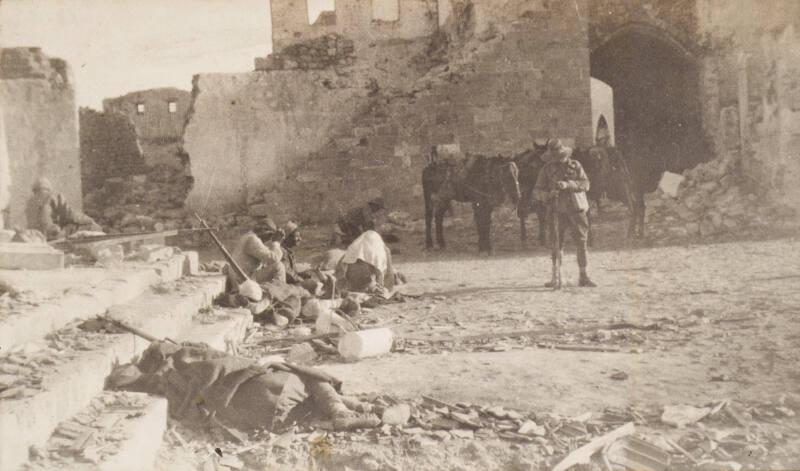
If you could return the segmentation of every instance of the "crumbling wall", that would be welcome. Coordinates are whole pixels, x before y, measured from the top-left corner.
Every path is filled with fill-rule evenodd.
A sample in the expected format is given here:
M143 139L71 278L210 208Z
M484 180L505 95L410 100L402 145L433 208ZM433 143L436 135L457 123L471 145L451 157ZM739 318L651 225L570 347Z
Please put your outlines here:
M88 108L81 108L79 112L80 133L80 149L83 192L87 194L103 185L106 179L114 177L124 177L144 173L145 164L137 138L136 129L128 116L115 112L102 113Z
M800 174L800 107L800 43L796 31L800 17L800 4L790 0L777 0L766 9L762 3L752 0L733 3L716 0L701 0L698 4L701 31L713 47L708 57L709 68L712 72L710 81L716 96L705 105L708 109L717 113L716 145L719 155L734 155L743 184L776 203L800 209L800 196L796 183Z
M186 203L195 209L216 214L228 212L245 211L249 196L262 193L280 180L295 178L286 172L296 161L322 147L329 138L332 129L353 115L359 96L367 91L330 71L276 71L268 73L258 72L239 74L210 74L196 76L194 82L194 101L183 139L183 147L189 156L195 185Z
M465 5L453 9L455 16L438 35L360 49L356 40L354 63L321 70L276 70L236 75L202 75L195 79L195 102L184 135L184 148L190 157L195 184L188 203L210 213L247 212L251 216L293 217L308 222L332 221L341 211L381 194L390 206L420 215L422 211L420 172L428 160L428 151L432 145L448 145L469 152L491 155L516 153L532 146L534 139L557 136L578 144L589 144L592 136L588 49L585 30L572 26L585 24L587 9L584 0L565 6L555 1L538 11L524 9L506 13L514 19L491 31L478 31L474 8ZM318 40L301 44L311 50Z
M713 129L715 160L686 172L677 198L666 197L652 201L654 228L661 234L706 236L726 233L741 234L754 229L777 229L797 226L800 207L800 158L800 75L800 44L796 31L800 10L800 3L788 0L777 0L768 8L756 1L727 2L719 0L699 0L697 5L700 33L705 39L707 48L703 57L704 112Z
M11 192L10 165L5 132L5 127L3 115L3 104L0 100L0 230L4 229L6 221L8 218L8 207L11 197Z
M339 34L365 46L375 42L414 39L431 35L435 32L438 26L438 11L437 0L399 0L399 18L395 21L384 21L372 19L372 1L356 0L336 0L334 12L323 13L313 25L308 24L307 0L271 0L270 5L271 9L273 50L278 51L297 43L303 43L328 34Z
M48 57L38 48L11 48L0 50L0 100L3 104L4 119L12 185L9 220L9 225L26 226L25 205L34 181L41 176L47 176L52 182L57 191L61 192L74 206L81 208L82 200L78 129L78 116L73 86L68 66L63 60Z
M191 92L174 88L158 88L133 92L120 97L104 100L103 105L105 113L117 113L125 115L134 125L147 167L165 166L172 167L172 170L183 170L184 163L180 157L180 142L187 116L191 103ZM138 108L142 104L143 110Z
M467 152L509 155L531 147L534 139L557 136L578 144L588 144L592 137L588 47L585 30L574 26L586 23L587 8L584 0L565 5L554 1L538 10L523 9L505 12L510 20L479 32L475 9L468 5L458 6L441 32L429 37L360 49L356 41L354 64L322 70L271 70L260 73L227 75L201 75L196 79L194 108L184 134L184 149L189 154L196 183L189 202L195 207L214 213L241 211L247 205L250 216L294 217L307 222L332 221L340 212L371 197L382 195L390 206L419 215L422 211L420 176L432 145L449 145ZM486 3L482 12L498 17Z
M186 116L191 103L191 95L188 91L175 88L159 88L132 92L120 97L103 100L104 111L121 113L129 117L136 127L139 137L144 140L173 138L177 140L181 137ZM175 109L172 113L169 108L169 102L175 102ZM144 104L143 112L137 111L137 104Z
M329 34L302 43L298 43L287 46L279 52L274 53L265 58L256 58L255 63L256 70L286 70L299 69L303 70L316 69L324 69L336 66L354 65L355 59L355 47L353 41L336 34Z

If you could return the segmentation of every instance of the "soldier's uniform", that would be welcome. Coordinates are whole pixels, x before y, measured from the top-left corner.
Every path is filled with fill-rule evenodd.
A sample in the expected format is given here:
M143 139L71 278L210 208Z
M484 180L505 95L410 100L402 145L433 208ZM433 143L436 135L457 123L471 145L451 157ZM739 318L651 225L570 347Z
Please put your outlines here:
M589 234L588 205L586 194L590 187L590 182L582 166L578 161L571 159L572 149L564 146L557 140L548 142L548 151L541 157L546 162L539 174L534 189L534 198L540 201L549 203L552 211L552 198L556 198L555 209L558 220L558 237L554 237L552 223L548 223L553 243L552 250L552 256L554 260L560 255L563 250L565 231L569 229L577 246L577 256L580 273L580 286L595 286L587 276L588 255L587 244ZM559 182L563 182L564 188L559 188ZM547 221L552 221L552 213Z

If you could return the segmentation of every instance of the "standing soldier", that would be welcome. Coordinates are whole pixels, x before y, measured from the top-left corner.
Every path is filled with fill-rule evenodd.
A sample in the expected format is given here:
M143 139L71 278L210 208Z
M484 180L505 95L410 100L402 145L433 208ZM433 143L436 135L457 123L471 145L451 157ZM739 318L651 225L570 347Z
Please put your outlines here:
M559 139L550 139L547 144L548 150L541 156L545 164L538 176L533 195L537 200L548 204L552 212L550 221L558 222L550 228L556 233L551 233L553 267L553 278L545 287L560 288L560 282L560 261L563 248L563 238L565 231L569 228L577 245L577 256L580 272L579 287L597 287L587 275L587 241L589 229L587 192L590 186L587 175L579 162L571 158L573 149L563 145Z

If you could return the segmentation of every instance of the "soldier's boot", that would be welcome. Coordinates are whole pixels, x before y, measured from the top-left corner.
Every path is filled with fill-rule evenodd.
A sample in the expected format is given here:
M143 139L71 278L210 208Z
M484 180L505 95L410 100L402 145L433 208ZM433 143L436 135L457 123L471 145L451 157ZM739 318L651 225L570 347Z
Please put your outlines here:
M380 425L381 421L378 417L372 414L359 414L350 410L343 399L328 382L313 381L308 384L312 399L319 410L326 416L331 418L335 430L352 430L366 428L374 428Z
M579 280L579 286L582 287L597 287L597 284L592 281L585 272L581 274Z
M579 282L579 287L598 287L589 277L587 273L588 257L588 253L587 244L585 240L578 244L577 256L580 273Z

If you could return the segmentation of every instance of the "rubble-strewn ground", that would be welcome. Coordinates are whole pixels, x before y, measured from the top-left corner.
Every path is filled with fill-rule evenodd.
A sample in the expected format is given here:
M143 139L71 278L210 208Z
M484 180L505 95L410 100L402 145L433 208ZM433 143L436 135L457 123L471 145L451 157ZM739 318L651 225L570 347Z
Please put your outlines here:
M406 292L417 296L403 302L366 309L359 320L363 324L390 325L401 339L392 355L346 364L331 354L314 362L344 380L346 393L390 395L388 400L412 403L415 417L405 431L393 428L359 433L329 433L300 430L293 436L256 437L250 445L235 445L222 441L216 446L241 460L227 463L254 469L310 469L323 464L331 469L549 469L569 451L626 420L636 421L638 432L668 449L664 437L674 440L700 461L707 460L705 469L780 469L797 469L800 464L800 377L796 371L800 353L800 246L795 238L745 240L648 247L646 242L624 243L624 212L617 206L596 225L597 245L590 255L591 273L600 286L591 290L576 288L577 270L571 250L565 257L567 288L558 293L540 287L549 277L550 261L544 249L518 250L516 222L508 218L497 228L498 256L476 258L470 220L449 229L452 250L422 255L420 231L405 234L393 251L409 281ZM177 426L162 454L162 469L212 469L208 438ZM479 410L486 428L470 433L459 427L449 431L433 418L438 410L422 401L423 395ZM720 413L679 430L660 421L665 407L685 404L700 407L718 405L729 400ZM508 437L529 419L546 428L545 436ZM497 423L487 410L496 406L519 412L522 416ZM565 419L593 413L578 429L588 432L587 437L573 436L575 423ZM309 251L319 250L324 235L307 234ZM689 469L690 463L673 449L674 469ZM481 335L488 333L515 333L540 330L540 335Z

